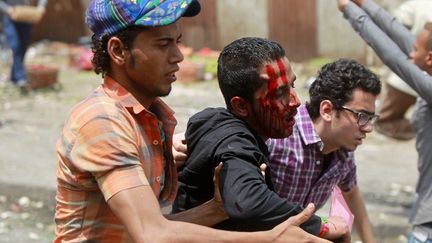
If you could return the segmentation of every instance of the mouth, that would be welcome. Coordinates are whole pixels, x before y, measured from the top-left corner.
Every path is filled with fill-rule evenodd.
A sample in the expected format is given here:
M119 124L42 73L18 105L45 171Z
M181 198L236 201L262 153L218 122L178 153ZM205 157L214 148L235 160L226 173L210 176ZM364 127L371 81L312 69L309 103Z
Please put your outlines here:
M179 67L176 68L167 73L167 76L170 82L175 82L177 79L176 74L175 76L176 72L180 71L179 70Z
M291 127L295 125L295 114L296 113L292 114L291 115L286 117L285 121L287 125Z
M363 140L366 138L364 137L359 137L361 138L357 138L356 140L359 145L363 143Z

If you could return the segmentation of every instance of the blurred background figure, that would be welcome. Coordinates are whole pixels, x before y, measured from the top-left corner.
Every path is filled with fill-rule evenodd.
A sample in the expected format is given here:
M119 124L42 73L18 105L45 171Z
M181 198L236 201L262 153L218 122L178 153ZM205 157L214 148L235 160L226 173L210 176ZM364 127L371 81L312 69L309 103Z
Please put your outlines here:
M412 128L409 120L405 116L407 111L416 101L417 93L395 74L391 72L387 80L385 91L381 100L380 117L375 126L376 131L386 136L400 140L408 140L415 137L415 133ZM407 27L416 36L422 31L425 23L432 20L432 0L408 0L395 9L393 13L397 20Z
M26 72L24 62L24 58L31 39L31 33L33 25L39 22L45 11L45 7L48 0L39 0L35 1L29 0L0 0L0 8L3 15L3 31L9 46L11 48L12 52L13 61L11 66L10 79L13 84L20 88L22 94L26 94L28 91Z

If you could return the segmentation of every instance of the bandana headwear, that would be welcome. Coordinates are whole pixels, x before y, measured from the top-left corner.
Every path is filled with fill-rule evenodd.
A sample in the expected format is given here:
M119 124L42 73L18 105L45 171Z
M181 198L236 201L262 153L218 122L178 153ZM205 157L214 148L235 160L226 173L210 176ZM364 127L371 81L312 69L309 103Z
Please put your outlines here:
M150 27L165 26L175 22L182 16L189 17L197 15L200 11L200 3L196 0L92 0L86 12L85 22L90 29L100 38L104 36L109 36L129 26L146 26Z

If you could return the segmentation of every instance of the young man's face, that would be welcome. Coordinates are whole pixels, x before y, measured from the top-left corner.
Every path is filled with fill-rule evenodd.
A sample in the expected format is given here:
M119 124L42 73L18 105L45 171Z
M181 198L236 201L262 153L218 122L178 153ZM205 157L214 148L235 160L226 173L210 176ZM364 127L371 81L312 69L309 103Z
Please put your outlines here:
M287 58L285 57L269 63L268 63L261 69L260 74L261 79L264 80L263 86L255 92L254 99L254 117L261 135L267 138L283 138L291 135L295 121L294 118L297 112L297 107L301 104L294 88L294 82L296 77Z
M126 55L129 54L129 58L126 58L125 68L128 81L131 87L129 88L143 96L152 99L156 97L165 96L169 94L171 90L171 85L176 79L175 73L179 70L178 63L182 61L184 58L178 47L178 43L181 37L181 31L178 23L174 23L165 27L149 28L138 34L130 50L125 51Z
M375 106L376 96L372 94L356 88L353 93L353 99L344 105L347 109L343 109L332 113L332 121L329 130L331 132L327 139L329 141L324 141L329 148L335 149L344 148L351 151L355 150L358 146L362 144L366 134L373 131L373 125L370 121L364 125L359 125L359 116L352 111L359 112L373 116L375 113Z

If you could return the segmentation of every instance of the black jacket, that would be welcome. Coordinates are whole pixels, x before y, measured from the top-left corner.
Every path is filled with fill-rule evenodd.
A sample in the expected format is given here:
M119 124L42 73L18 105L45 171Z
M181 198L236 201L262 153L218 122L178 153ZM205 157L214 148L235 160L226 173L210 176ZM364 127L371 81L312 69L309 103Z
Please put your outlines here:
M214 167L221 162L225 163L221 172L221 191L225 209L230 218L214 227L231 230L247 231L266 230L272 228L286 219L301 212L302 208L299 204L289 203L286 199L279 197L273 188L269 171L267 146L254 130L243 121L224 108L208 108L191 117L187 125L186 138L188 149L188 159L179 173L179 186L177 198L173 206L173 212L179 212L199 205L211 199L214 194L213 175ZM311 233L316 235L320 232L321 221L319 217L313 216L300 227ZM263 163L268 164L264 179L258 167Z

